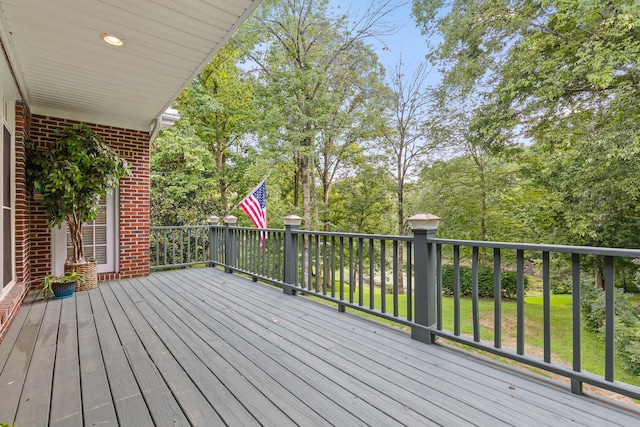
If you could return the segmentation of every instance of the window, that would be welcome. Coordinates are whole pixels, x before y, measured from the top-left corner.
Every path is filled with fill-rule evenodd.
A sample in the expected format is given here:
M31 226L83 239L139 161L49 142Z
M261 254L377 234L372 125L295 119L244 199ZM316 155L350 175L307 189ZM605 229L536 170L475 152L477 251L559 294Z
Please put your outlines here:
M3 125L2 140L2 172L1 177L2 185L2 205L0 214L2 225L2 245L0 254L2 258L2 282L0 288L0 292L14 281L14 250L13 252L14 238L13 208L12 204L13 191L13 180L12 141L11 134L7 127Z

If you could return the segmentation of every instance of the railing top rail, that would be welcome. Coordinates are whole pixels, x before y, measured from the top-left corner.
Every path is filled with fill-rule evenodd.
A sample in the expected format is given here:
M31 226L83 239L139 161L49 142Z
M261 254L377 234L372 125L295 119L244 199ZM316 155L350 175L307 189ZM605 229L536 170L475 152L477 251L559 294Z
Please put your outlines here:
M640 258L640 249L598 247L542 244L510 242L498 242L433 238L428 241L438 244L453 245L469 247L480 247L545 252L570 253L592 255L622 257ZM413 236L403 236L368 234L317 231L296 229L292 233L303 235L309 235L333 237L370 239L390 241L413 241ZM204 225L176 226L150 226L151 230L206 229L210 227L225 229L225 225L219 224L214 226ZM234 230L251 231L257 232L264 231L275 233L280 233L286 230L282 229L269 228L259 229L252 227L233 227Z
M151 226L150 229L153 230L167 230L186 229L205 229L210 227L206 225L189 225L187 226Z
M336 232L312 231L306 230L292 230L292 232L296 234L324 236L335 237L358 238L381 240L411 241L413 241L413 236L401 236L387 235L365 234L348 233Z
M264 231L274 233L281 233L285 231L285 229L265 228L245 227L241 227L235 226L231 228L234 230L246 231L259 232ZM219 226L214 226L214 227L222 229L226 229L225 225L217 225Z
M531 251L569 253L621 257L629 257L640 258L640 249L609 248L582 246L555 245L506 242L496 242L478 241L435 238L428 240L433 243L473 247L482 247Z

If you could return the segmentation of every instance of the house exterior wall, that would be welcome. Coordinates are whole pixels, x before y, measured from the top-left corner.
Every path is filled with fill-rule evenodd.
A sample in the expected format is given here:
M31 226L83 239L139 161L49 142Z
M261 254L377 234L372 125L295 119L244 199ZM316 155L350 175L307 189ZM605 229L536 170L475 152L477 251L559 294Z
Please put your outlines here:
M30 215L30 198L26 183L24 142L28 135L30 115L27 107L19 101L15 103L15 118L12 119L14 144L14 230L15 282L9 290L0 300L0 343L4 337L28 291L31 278L30 271L30 243L29 239ZM13 102L7 105L13 106Z
M149 271L150 201L149 169L150 165L150 133L94 124L88 124L94 131L102 136L107 144L129 163L132 176L121 179L119 195L119 267L117 272L98 274L100 281L148 275ZM37 278L52 273L51 242L51 231L47 226L47 219L43 208L37 201L31 200L29 239L30 245L31 277ZM37 146L44 149L55 140L54 130L78 124L76 121L37 115L31 115L30 136Z

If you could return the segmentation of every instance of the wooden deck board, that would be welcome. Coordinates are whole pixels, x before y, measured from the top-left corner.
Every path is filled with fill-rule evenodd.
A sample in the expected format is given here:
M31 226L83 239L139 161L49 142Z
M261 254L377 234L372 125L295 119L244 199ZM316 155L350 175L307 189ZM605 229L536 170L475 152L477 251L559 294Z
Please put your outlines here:
M26 375L21 397L21 402L18 408L15 421L17 425L34 426L47 425L49 420L50 404L50 398L53 381L53 374L56 350L56 345L58 327L61 310L61 301L55 301L55 303L47 304L40 328L36 339L35 346L30 362L30 366Z
M597 398L571 395L568 385L443 344L427 345L411 340L408 333L305 298L284 295L281 291L210 267L153 274L145 278L100 283L98 289L76 294L74 298L44 303L30 294L0 346L0 422L17 422L17 426L55 426L104 425L138 426L167 425L230 426L403 425L587 425L640 425L640 410ZM63 394L72 398L68 403L62 400Z
M80 292L75 294L74 298L76 302L77 317L79 362L80 368L82 402L83 410L83 419L85 425L117 424L117 417L115 411L115 407L110 390L102 353L100 347L95 325L95 319L90 301L89 292Z
M249 303L240 314L235 310L223 311L232 324L245 323L245 336L250 339L257 335L261 340L255 340L254 346L274 360L291 360L297 362L292 374L296 371L318 390L323 390L330 395L339 396L337 400L348 406L348 410L369 424L379 421L387 425L409 421L418 425L425 425L436 422L450 425L455 424L459 425L464 423L463 419L443 409L436 407L430 408L429 418L415 412L411 408L417 406L424 406L428 403L421 399L418 395L394 386L391 382L383 381L371 375L370 371L364 371L361 366L362 359L350 359L335 353L329 358L330 353L321 351L314 353L308 347L316 345L307 338L283 333L283 317L274 313L257 314L260 310L260 304ZM287 332L295 329L296 325L292 323L286 326ZM192 297L204 298L203 290L198 293ZM331 383L324 383L313 379L329 379ZM331 348L341 347L339 343L333 342ZM242 307L237 300L231 299L237 307ZM264 340L269 344L260 344ZM322 325L321 321L315 325ZM385 408L383 412L378 408Z
M124 425L151 425L153 420L128 361L114 324L114 320L122 317L123 313L115 303L106 296L102 288L100 292L90 293L91 305L93 309L96 327L111 392L119 422ZM110 302L111 312L107 311L106 302Z
M45 311L45 305L31 300L19 310L26 310L28 313L23 323L19 324L20 332L16 339L12 344L10 352L0 374L0 384L2 397L0 400L0 420L7 420L10 424L15 418L19 404L27 373L30 366L31 358L35 348L35 344ZM13 324L9 332L10 334Z
M125 287L126 291L137 300L146 302L136 304L145 318L159 324L164 320L165 324L159 328L159 334L171 352L215 409L226 424L247 426L260 425L259 419L266 420L270 419L275 423L282 426L293 425L290 419L282 413L262 394L256 389L247 383L237 371L232 370L232 366L219 359L203 361L200 356L212 350L205 343L174 314L169 312L156 312L148 302L152 299L154 295L143 296L130 286ZM244 407L235 396L251 395L249 402L251 410ZM233 393L225 387L225 383L241 384ZM226 373L233 375L223 378L224 382L217 377ZM138 287L144 295L144 290Z
M451 360L442 360L425 372L425 353L413 351L412 347L402 349L403 343L394 340L374 341L364 338L357 331L344 329L344 325L334 321L332 331L344 339L343 343L338 349L333 341L327 341L322 348L316 349L316 354L321 354L322 350L330 352L338 352L347 359L357 359L367 368L365 372L376 372L379 367L375 354L379 360L387 361L395 359L399 370L398 374L405 377L399 384L411 383L409 388L433 399L433 390L424 387L434 375L439 379L437 391L448 393L445 398L456 398L463 404L483 410L488 406L501 406L501 420L512 423L523 422L534 424L538 422L555 423L567 422L568 417L576 414L576 410L566 407L562 410L562 404L547 401L546 405L557 406L557 411L546 413L537 413L540 397L525 391L514 391L519 387L518 378L510 377L510 381L500 384L486 385L487 377L481 372L467 370L464 375L452 376L451 372L459 371L461 364L453 365ZM287 319L292 321L304 317L305 321L289 326L291 330L302 336L313 333L313 327L324 322L332 322L335 318L326 316L324 307L315 314L313 310L307 309L303 312L299 311L299 304L281 304L271 307L272 311L266 311L266 316L276 316L283 321ZM244 308L254 315L266 305L271 304L263 297L260 306L245 305ZM388 329L366 321L366 323L377 336L383 336ZM583 413L581 418L588 418L596 424L604 422L601 417ZM233 287L225 288L225 294L234 293ZM467 391L466 395L461 395L457 392L461 388ZM314 346L321 344L316 340L310 345ZM434 404L441 405L443 400L439 399ZM512 405L514 399L518 399L518 405Z
M55 363L54 378L51 402L50 425L57 427L82 427L82 400L80 380L76 315L76 302L74 298L61 300L61 313L60 324L57 336L57 347Z
M114 283L113 287L117 291L119 303L141 340L149 357L153 362L171 394L171 405L176 405L171 411L178 413L182 411L186 417L185 421L197 425L203 425L208 422L212 424L220 425L222 421L216 411L201 393L175 358L169 351L162 341L161 336L164 330L163 326L158 323L148 323L148 319L139 311L139 305L145 305L144 301L135 304L125 293L118 289L119 285ZM154 416L155 419L169 419L178 415L164 413L160 417ZM166 405L166 402L158 401L162 405ZM105 292L112 290L105 287Z
M361 423L370 424L376 421L389 425L393 424L394 420L385 413L364 401L362 396L357 395L335 385L330 377L304 363L303 356L299 351L287 352L282 344L287 344L284 340L276 346L269 344L254 323L246 323L248 318L231 316L231 323L238 326L231 331L219 331L224 339L235 347L242 349L244 354L260 355L254 359L254 363L261 365L274 373L278 382L292 392L304 396L310 400L321 413L325 413L335 407L342 407L345 412L342 419L334 415L327 414L331 423L343 425L352 425ZM228 316L233 315L233 310L227 310L224 314ZM349 382L349 376L343 376L342 380ZM187 297L188 301L196 296L192 295ZM205 312L201 313L203 317L209 314ZM323 361L317 361L316 366Z
M424 361L439 356L430 351L440 346L426 346L413 340L399 339L403 336L396 331L374 322L359 318L349 323L353 330L344 328L344 323L339 317L326 315L326 306L317 304L306 306L300 311L300 304L276 298L269 315L295 320L297 315L306 320L298 324L309 333L313 333L313 326L324 322L329 323L332 334L342 335L344 339L341 351L345 351L345 346L353 349L355 356L377 354L387 360L396 360L411 378L419 378L420 373L427 365L429 370L422 373L431 376L439 378L438 387L442 389L448 384L453 384L458 393L452 395L464 402L465 396L460 397L459 390L461 388L484 404L482 408L487 409L487 404L500 409L500 413L505 415L502 419L509 419L509 410L513 415L512 422L521 422L529 420L531 424L542 423L570 423L574 419L579 419L594 425L600 425L613 421L602 414L602 407L597 400L581 401L579 407L574 407L577 396L565 392L569 390L568 385L546 380L536 375L517 369L515 375L508 369L501 370L494 376L488 378L484 370L476 370L469 366L469 358L475 363L485 364L490 370L494 367L495 362L455 349L444 359L438 359L436 364L425 365ZM376 335L375 341L362 337L356 325ZM557 399L549 399L548 391L549 386L559 391ZM269 304L270 298L266 298L261 294L260 309ZM235 292L232 285L224 289L225 295ZM548 410L543 413L536 411L542 404ZM229 284L243 279L230 277ZM623 425L629 419L623 416L619 421ZM428 385L428 379L422 378L423 383ZM539 387L539 382L545 383L544 387ZM453 381L453 372L458 372ZM461 357L455 358L456 352ZM249 299L244 299L245 305ZM269 297L269 291L265 295Z
M232 364L240 375L242 379L247 381L254 387L261 390L271 402L277 402L285 408L284 412L301 425L322 425L327 423L324 417L318 413L315 400L313 405L306 404L299 396L304 396L309 399L313 397L313 389L305 386L301 383L297 383L300 387L293 392L281 383L295 381L287 377L287 372L259 354L252 354L250 347L243 340L233 345L229 343L235 341L234 332L229 330L227 326L211 319L205 324L199 321L200 312L194 312L195 317L189 317L184 320L191 329L199 335L200 339L212 345L218 355L226 362ZM274 409L269 412L277 416L279 410L277 405L273 405ZM235 325L231 325L231 329L236 329ZM333 418L332 414L326 415Z

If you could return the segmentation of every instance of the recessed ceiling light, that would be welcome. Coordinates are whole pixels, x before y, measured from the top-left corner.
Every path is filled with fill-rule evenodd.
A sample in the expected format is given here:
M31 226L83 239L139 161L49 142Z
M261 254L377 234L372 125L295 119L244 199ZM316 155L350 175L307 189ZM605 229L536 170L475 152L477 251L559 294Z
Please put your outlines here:
M115 35L104 33L106 34L102 34L102 39L107 43L114 46L121 46L124 44L122 39Z

